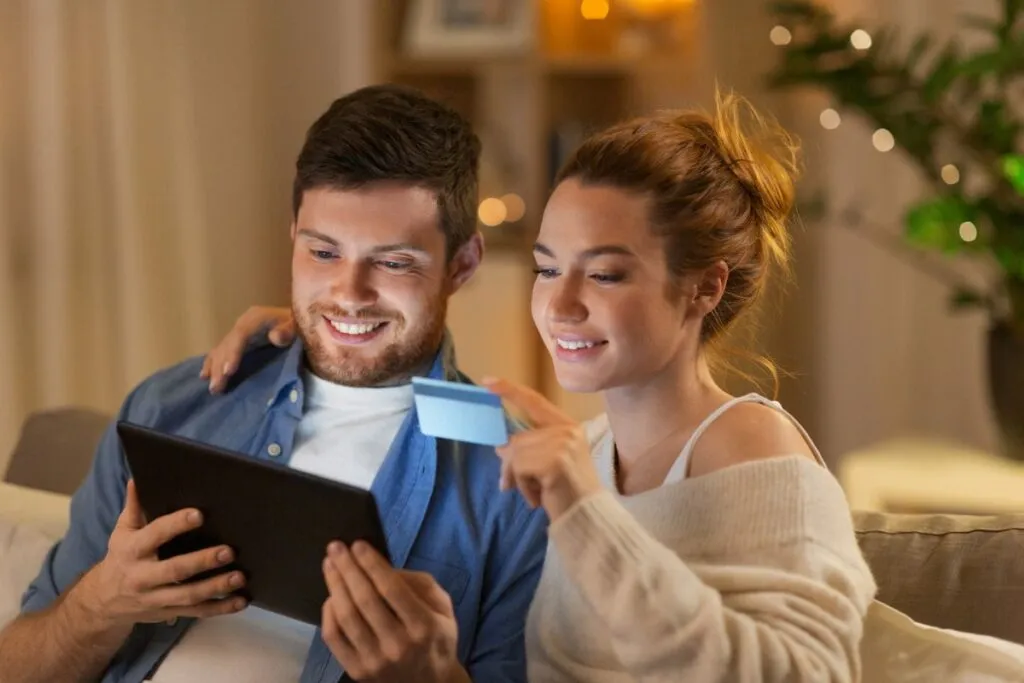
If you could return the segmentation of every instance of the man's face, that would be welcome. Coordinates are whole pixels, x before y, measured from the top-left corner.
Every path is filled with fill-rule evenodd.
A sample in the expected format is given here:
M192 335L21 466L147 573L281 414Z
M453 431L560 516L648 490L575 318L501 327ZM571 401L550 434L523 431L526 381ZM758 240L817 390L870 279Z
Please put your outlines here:
M316 375L333 382L353 386L374 386L399 383L428 367L443 337L448 297L472 274L479 262L482 246L477 236L447 263L445 237L439 225L436 197L432 190L406 184L381 182L350 190L319 188L306 191L293 227L292 307L309 362Z

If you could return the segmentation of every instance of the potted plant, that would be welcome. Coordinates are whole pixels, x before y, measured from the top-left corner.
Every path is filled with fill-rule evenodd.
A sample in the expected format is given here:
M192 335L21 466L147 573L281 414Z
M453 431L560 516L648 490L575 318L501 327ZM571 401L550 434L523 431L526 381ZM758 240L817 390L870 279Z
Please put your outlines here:
M953 39L942 44L926 33L910 41L899 41L895 27L875 27L868 33L861 27L840 22L830 11L811 1L774 2L771 7L778 24L771 39L782 48L781 60L769 76L773 88L811 86L826 91L840 108L856 111L877 127L882 145L894 146L915 164L931 190L929 196L906 209L901 239L906 247L952 257L981 259L991 264L995 276L990 287L983 288L952 281L950 302L956 308L983 307L989 315L988 364L991 402L1007 456L1024 461L1024 154L1023 123L1019 97L1024 85L1024 0L1002 0L1001 16L995 19L967 15L965 23L992 36L988 45L969 52Z

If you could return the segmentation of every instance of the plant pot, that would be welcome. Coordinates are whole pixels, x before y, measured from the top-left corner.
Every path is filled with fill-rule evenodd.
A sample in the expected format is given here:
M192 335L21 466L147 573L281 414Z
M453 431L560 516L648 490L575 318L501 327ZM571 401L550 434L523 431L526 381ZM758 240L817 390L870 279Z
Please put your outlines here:
M1002 455L1014 460L1024 463L1024 337L1015 333L1014 329L1006 323L997 323L989 330L988 349L989 387L992 406L1002 442Z

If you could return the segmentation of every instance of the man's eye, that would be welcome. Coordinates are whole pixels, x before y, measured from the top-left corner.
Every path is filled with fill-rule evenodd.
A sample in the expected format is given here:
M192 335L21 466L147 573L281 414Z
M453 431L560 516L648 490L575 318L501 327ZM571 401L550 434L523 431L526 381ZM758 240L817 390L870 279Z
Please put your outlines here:
M387 269L392 270L403 270L408 268L409 264L405 262L401 261L388 260L384 260L379 262L381 266Z
M310 252L316 259L321 260L330 260L334 258L334 252L328 250L314 249Z

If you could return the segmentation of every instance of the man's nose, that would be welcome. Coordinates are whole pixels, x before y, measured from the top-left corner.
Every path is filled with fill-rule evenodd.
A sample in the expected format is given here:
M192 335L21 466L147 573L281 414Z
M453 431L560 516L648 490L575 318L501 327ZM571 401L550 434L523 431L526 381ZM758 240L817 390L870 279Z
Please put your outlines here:
M377 299L376 291L372 285L370 268L365 264L343 261L339 266L332 287L331 296L337 304L347 310L356 311L373 305Z

